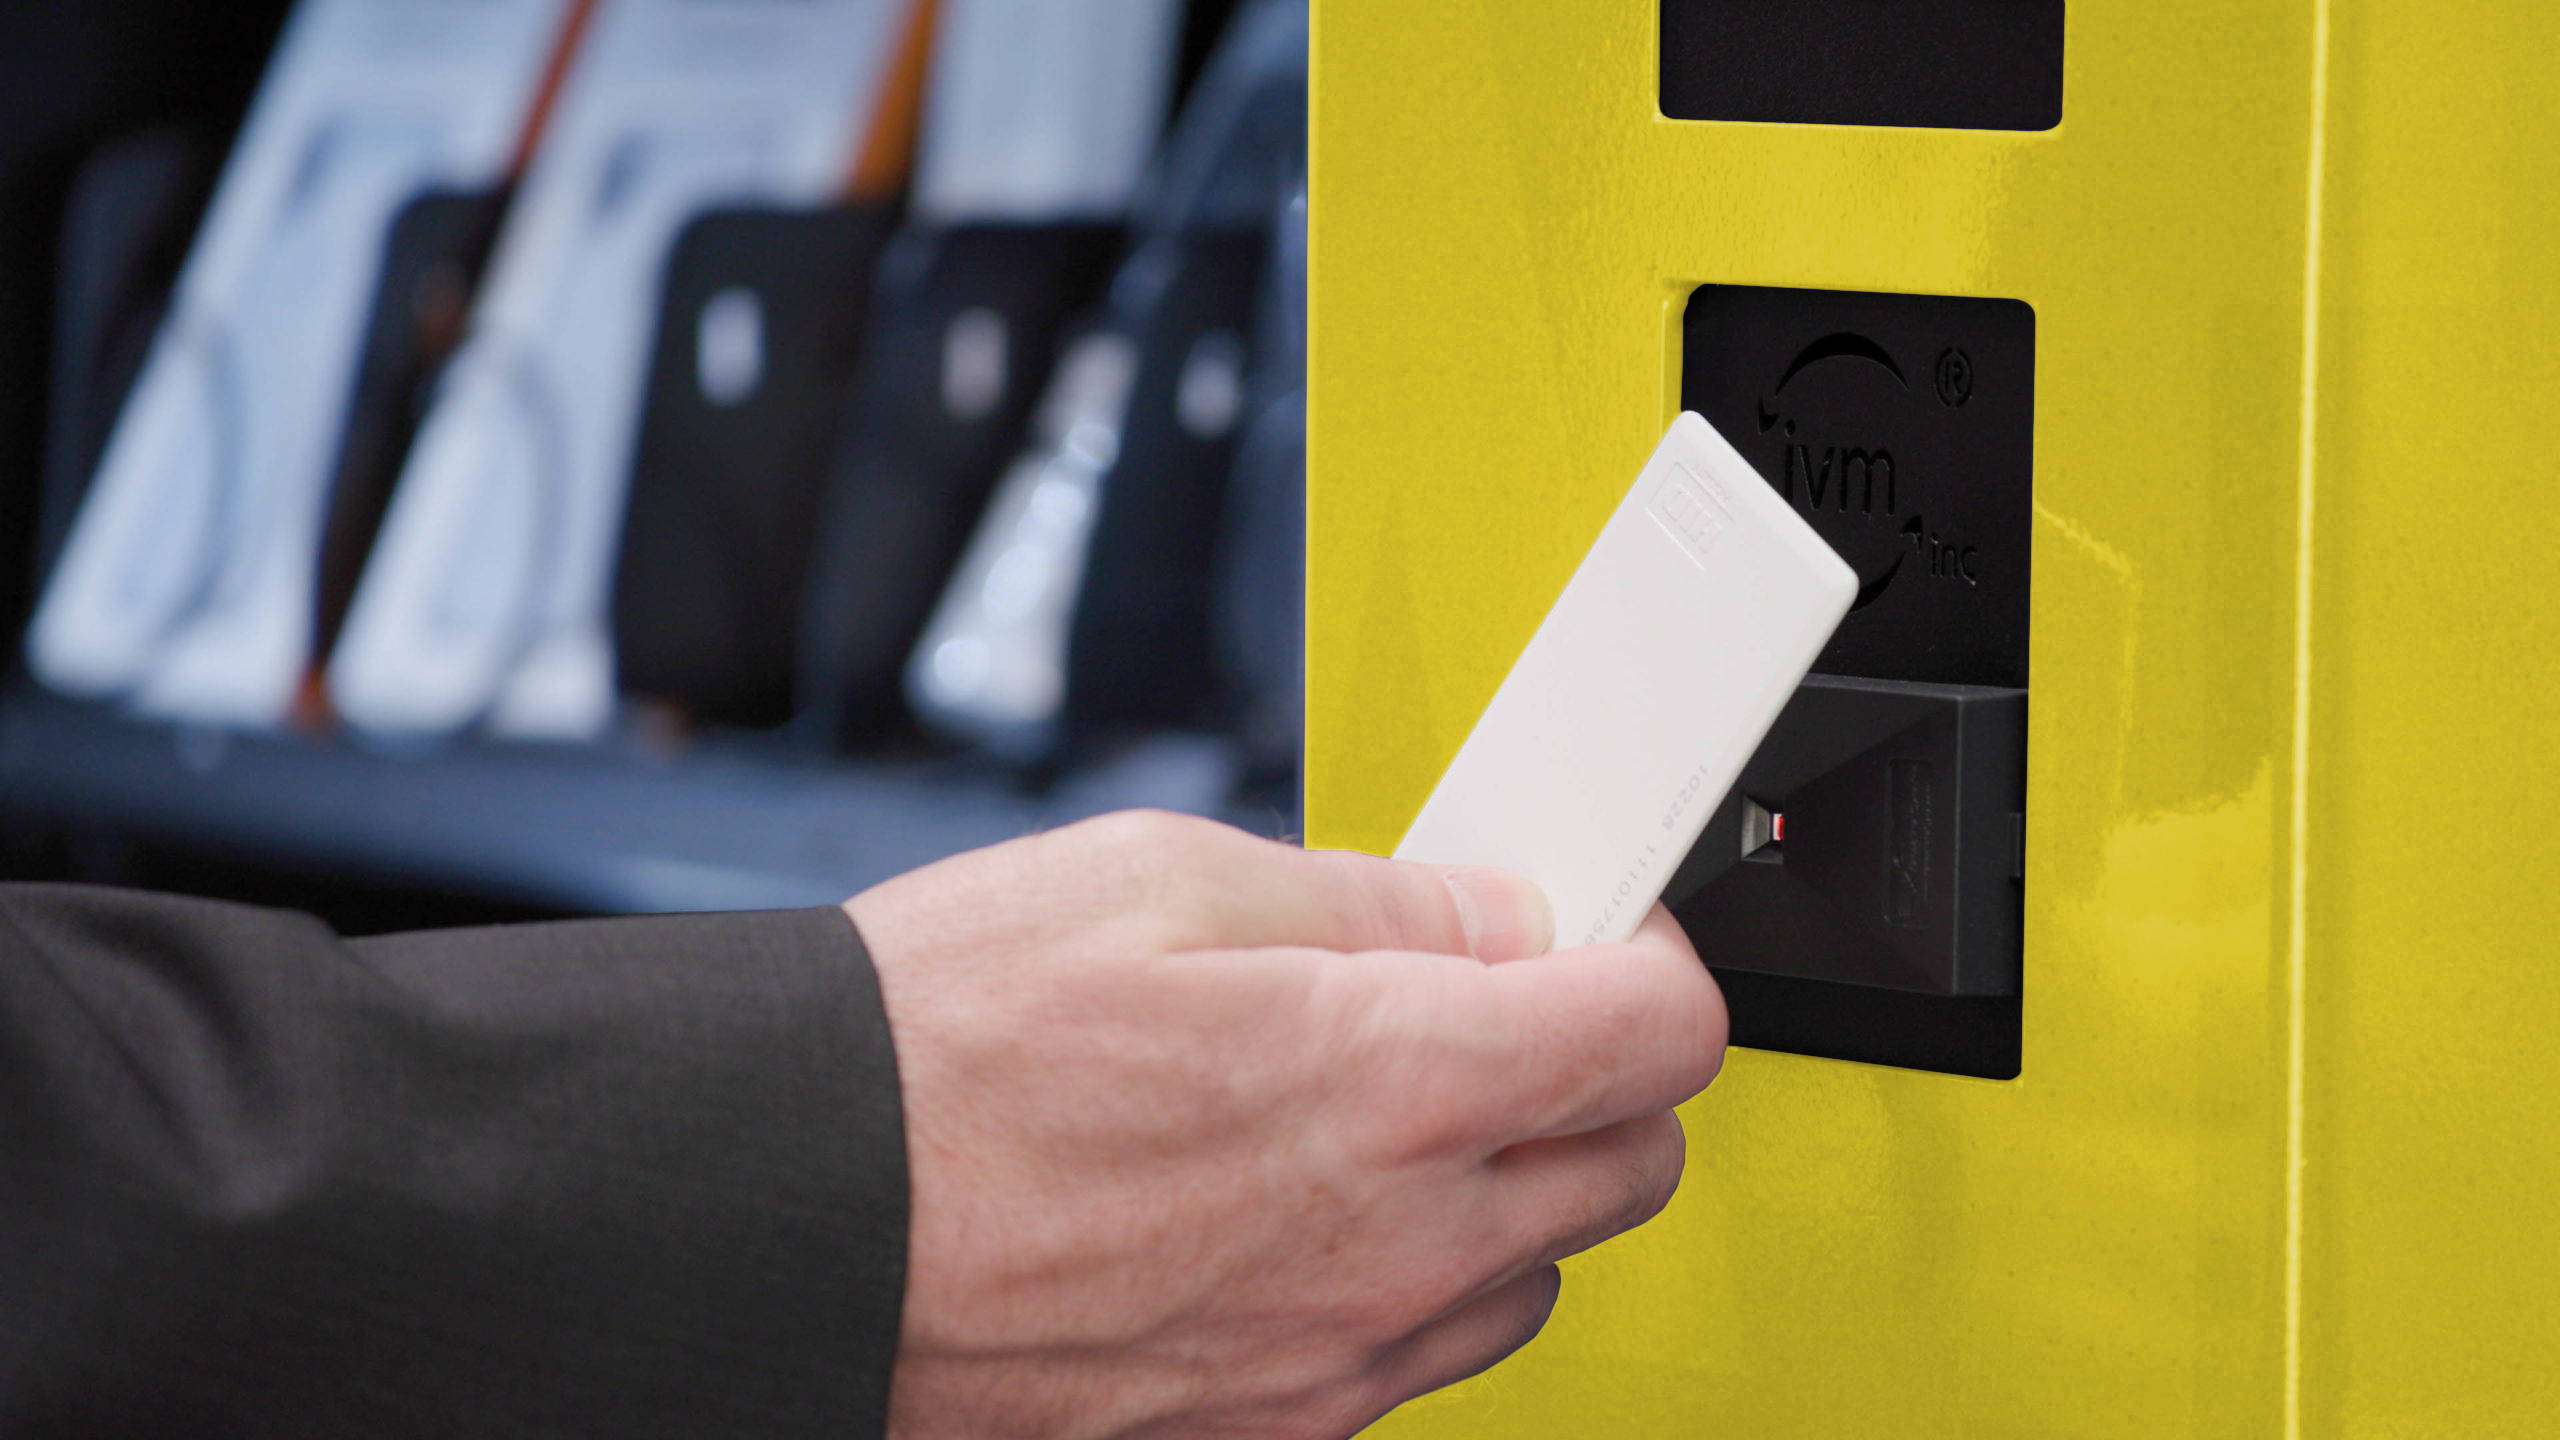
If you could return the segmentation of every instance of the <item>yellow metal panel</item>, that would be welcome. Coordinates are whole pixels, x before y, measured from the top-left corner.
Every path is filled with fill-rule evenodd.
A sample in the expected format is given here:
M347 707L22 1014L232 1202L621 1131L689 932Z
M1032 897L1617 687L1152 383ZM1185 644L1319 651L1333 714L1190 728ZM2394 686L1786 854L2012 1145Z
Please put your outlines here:
M2560 48L2560 8L2546 3L2402 3L2339 7L2333 65L2320 379L2310 916L2304 1394L2307 1434L2420 1440L2560 1435L2560 1146L2553 1137L2560 1074L2560 892L2552 867L2560 823L2560 575L2550 523L2560 432L2560 98L2549 69Z
M1690 1120L1691 1178L1661 1222L1570 1267L1563 1310L1547 1335L1510 1365L1389 1421L1384 1434L1452 1437L2273 1435L2285 1424L2295 593L2316 18L2311 0L2071 0L2065 122L2041 135L1665 122L1654 107L1654 5L1562 0L1427 4L1316 0L1308 817L1317 844L1390 847L1675 407L1681 304L1706 281L2003 296L2035 306L2039 352L2024 1074L2003 1083L1743 1052Z
M2560 103L2542 68L2560 45L2560 9L2530 0L2071 4L2065 124L2041 135L1667 123L1652 108L1652 4L1317 1L1309 823L1318 843L1388 847L1676 403L1679 306L1704 281L2015 296L2037 307L2039 349L2025 1073L2000 1084L1746 1052L1691 1116L1692 1182L1662 1222L1575 1265L1557 1324L1523 1357L1384 1426L1412 1436L2538 1436L2560 1433L2560 1168L2548 1118L2560 1008L2560 890L2547 875L2560 788L2560 587L2543 518L2560 421Z

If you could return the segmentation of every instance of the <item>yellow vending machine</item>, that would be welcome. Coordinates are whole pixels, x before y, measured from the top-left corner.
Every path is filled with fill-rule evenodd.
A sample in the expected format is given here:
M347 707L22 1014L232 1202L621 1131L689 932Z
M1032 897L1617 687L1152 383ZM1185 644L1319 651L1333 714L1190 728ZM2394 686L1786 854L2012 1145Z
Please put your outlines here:
M2560 1435L2560 870L2560 536L2549 530L2560 390L2560 5L2518 0L1490 0L1458 5L1314 0L1308 822L1312 844L1389 851L1667 422L1683 408L1706 414L1860 571L1859 603L1673 888L1673 906L1728 991L1739 1049L1688 1121L1684 1193L1657 1223L1568 1266L1558 1318L1516 1359L1381 1426L1410 1437L2472 1437Z

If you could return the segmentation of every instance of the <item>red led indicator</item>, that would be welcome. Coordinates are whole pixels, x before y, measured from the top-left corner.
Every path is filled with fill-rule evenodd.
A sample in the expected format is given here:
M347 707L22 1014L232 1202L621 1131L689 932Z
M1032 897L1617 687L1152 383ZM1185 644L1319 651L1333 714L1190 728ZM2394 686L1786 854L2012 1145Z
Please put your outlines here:
M1770 839L1773 844L1784 843L1786 824L1784 814L1772 814L1770 824Z

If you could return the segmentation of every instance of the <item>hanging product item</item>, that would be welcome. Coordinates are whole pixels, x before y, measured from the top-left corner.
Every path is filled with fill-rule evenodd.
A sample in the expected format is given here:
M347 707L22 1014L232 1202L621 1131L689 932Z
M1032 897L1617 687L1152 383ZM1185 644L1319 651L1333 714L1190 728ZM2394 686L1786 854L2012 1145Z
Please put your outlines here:
M1204 23L1182 0L948 0L935 60L913 203L882 264L861 366L833 473L798 635L797 708L815 738L853 748L892 732L901 714L900 673L994 483L1025 444L1064 333L1098 303L1122 248L1148 164L1164 136L1186 23ZM662 627L637 623L659 599L625 583L625 661L644 660ZM664 660L626 667L635 688L675 693L688 670ZM680 687L688 700L708 700L697 683Z
M37 611L27 643L32 671L53 688L88 697L130 696L152 712L198 721L265 725L288 717L314 659L320 537L336 478L405 397L366 382L369 325L415 215L460 205L489 209L535 144L555 81L584 30L591 0L503 0L464 6L433 0L305 0L291 20ZM464 271L472 248L466 228L440 237Z
M1031 445L998 485L906 669L905 692L917 716L938 733L1027 765L1059 759L1077 740L1123 730L1210 723L1217 703L1216 574L1229 477L1247 410L1252 327L1271 250L1272 219L1303 173L1307 18L1302 0L1257 0L1239 9L1169 139L1098 321L1063 350Z
M907 35L927 9L902 0L611 0L569 79L558 117L509 220L466 341L418 438L329 670L336 709L360 730L442 734L485 720L494 732L549 738L590 738L608 727L615 707L610 595L668 260L688 224L717 209L826 204L854 193ZM755 384L764 359L760 318L734 306L705 335L708 377L742 395Z

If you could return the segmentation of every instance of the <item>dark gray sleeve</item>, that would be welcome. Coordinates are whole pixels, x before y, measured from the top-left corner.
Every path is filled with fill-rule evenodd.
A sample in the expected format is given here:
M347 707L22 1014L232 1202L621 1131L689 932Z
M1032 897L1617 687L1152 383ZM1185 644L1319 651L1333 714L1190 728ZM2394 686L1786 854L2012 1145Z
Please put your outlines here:
M310 918L205 902L71 887L0 887L0 1436L861 1436L881 1433L902 1297L908 1194L897 1070L875 977L849 920L838 910L571 923L342 941Z

